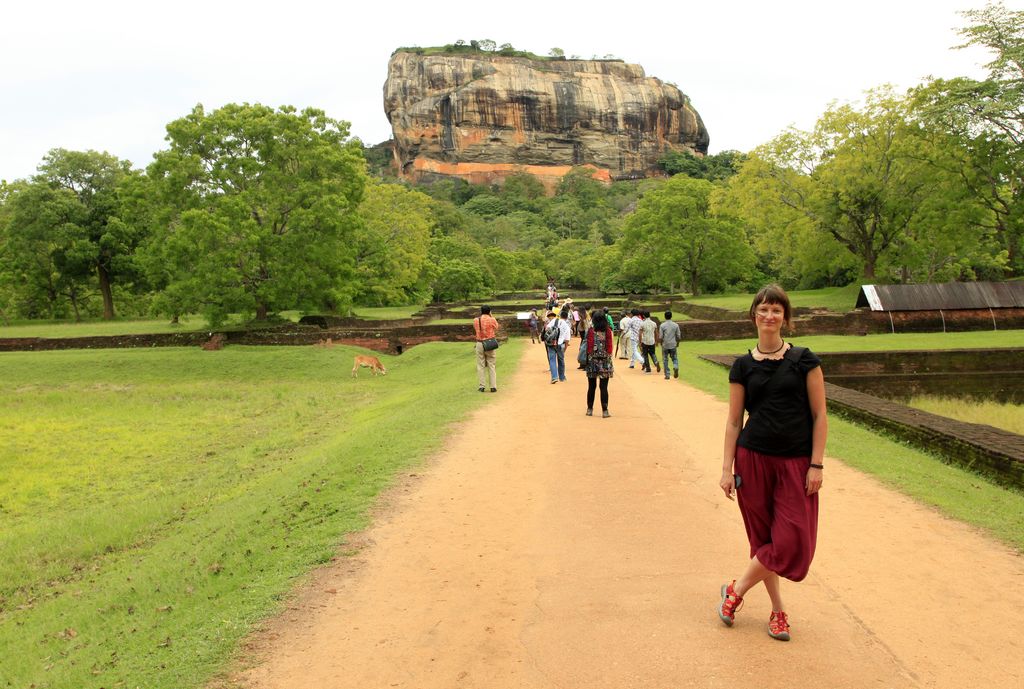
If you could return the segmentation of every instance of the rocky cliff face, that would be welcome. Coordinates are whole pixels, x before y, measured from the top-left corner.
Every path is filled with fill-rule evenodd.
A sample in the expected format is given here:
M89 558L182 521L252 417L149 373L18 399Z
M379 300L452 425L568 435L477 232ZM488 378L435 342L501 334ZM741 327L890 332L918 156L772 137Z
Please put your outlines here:
M392 56L384 89L384 107L394 132L394 154L401 175L421 181L436 176L457 176L482 184L521 170L536 175L549 185L575 165L595 166L595 176L607 179L640 177L657 172L656 160L669 150L706 154L709 138L701 118L678 88L645 75L641 66L610 60L535 60L495 55L423 55L401 51Z

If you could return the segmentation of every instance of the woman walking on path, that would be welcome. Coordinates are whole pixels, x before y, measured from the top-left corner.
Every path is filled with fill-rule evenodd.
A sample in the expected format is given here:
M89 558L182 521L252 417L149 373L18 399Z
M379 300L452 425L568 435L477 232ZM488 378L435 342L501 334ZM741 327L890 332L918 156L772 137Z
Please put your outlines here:
M539 318L537 313L537 309L531 309L528 318L528 326L530 331L531 343L537 343L540 339L540 327Z
M758 341L754 349L735 361L729 375L730 386L729 409L725 434L723 468L720 486L729 500L736 494L750 545L750 562L741 577L722 587L718 616L727 626L731 626L747 592L759 582L763 582L773 605L767 632L775 639L790 640L790 628L780 592L780 576L798 582L805 578L815 551L819 492L823 478L823 460L827 429L824 381L819 359L806 348L793 346L782 339L782 325L790 325L791 311L789 299L782 287L770 285L757 292L748 314L757 327ZM749 413L743 426L744 409Z
M592 325L586 333L586 348L587 354L586 373L588 380L587 405L586 416L592 416L596 387L600 382L600 397L603 417L607 419L610 415L608 408L608 384L614 373L613 358L613 337L606 318L593 318Z

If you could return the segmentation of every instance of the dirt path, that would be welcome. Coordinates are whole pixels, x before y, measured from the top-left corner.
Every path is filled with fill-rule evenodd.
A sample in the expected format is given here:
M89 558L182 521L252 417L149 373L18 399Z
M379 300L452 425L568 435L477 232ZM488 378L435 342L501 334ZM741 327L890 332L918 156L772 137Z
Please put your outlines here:
M770 606L762 587L751 593L733 628L723 627L715 613L720 583L737 575L745 562L746 544L739 512L717 489L725 405L688 386L621 367L610 385L612 418L584 417L586 378L575 370L566 384L550 385L541 346L527 346L519 364L499 355L500 395L466 422L439 457L395 493L358 554L320 572L284 615L251 641L247 669L231 678L236 685L255 689L414 688L551 688L788 687L1014 687L1024 687L1024 559L966 526L944 518L831 459L822 500L818 555L806 582L783 585L795 638L788 644L769 639L764 630Z

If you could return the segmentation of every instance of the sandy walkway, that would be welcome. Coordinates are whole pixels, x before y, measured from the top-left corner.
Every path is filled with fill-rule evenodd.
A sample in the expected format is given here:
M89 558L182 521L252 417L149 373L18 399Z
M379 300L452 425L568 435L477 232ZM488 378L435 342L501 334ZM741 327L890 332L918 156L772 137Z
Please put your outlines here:
M288 611L249 643L249 669L231 678L238 686L266 689L517 687L544 688L799 687L1024 687L1024 560L998 544L899 495L832 459L827 465L818 553L809 578L801 585L783 584L795 639L787 644L769 639L764 630L770 607L762 588L751 593L733 628L723 627L715 613L719 586L744 566L746 545L738 509L717 488L725 405L677 381L621 368L610 385L612 419L584 417L585 377L573 370L567 384L549 385L541 346L528 346L518 364L499 354L500 394L463 425L444 453L394 495L357 555L320 572Z

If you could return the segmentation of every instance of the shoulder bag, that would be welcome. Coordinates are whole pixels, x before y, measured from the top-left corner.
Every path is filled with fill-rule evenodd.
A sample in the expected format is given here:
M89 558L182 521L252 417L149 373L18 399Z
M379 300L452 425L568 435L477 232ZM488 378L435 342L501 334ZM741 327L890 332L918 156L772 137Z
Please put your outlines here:
M588 361L588 357L587 353L589 330L581 339L577 360L580 366L585 366Z
M497 339L492 337L493 338L488 338L481 341L482 345L484 351L491 351L496 350L499 346ZM477 320L479 330L482 334L482 321L479 317Z

